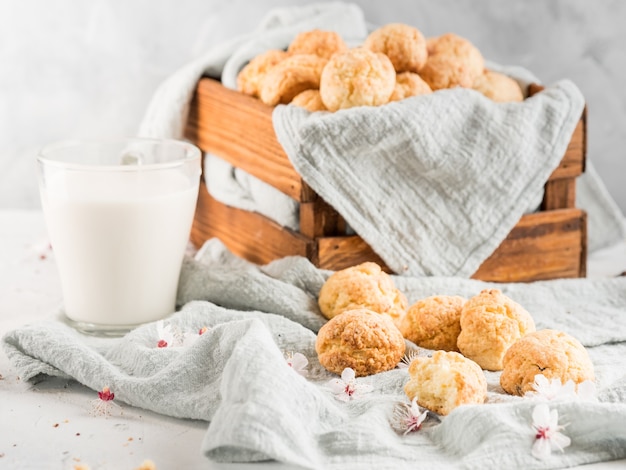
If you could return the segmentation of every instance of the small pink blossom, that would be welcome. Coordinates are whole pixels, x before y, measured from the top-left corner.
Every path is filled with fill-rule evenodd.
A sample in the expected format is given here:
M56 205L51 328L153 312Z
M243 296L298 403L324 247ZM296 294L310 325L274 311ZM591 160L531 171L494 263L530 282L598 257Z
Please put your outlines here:
M571 444L571 439L560 432L565 427L558 425L558 410L550 410L547 404L541 403L534 407L532 414L532 427L535 432L535 441L532 447L532 455L536 458L542 460L550 456L553 450L558 450L562 451Z
M98 399L91 401L91 414L94 416L103 416L107 417L112 415L115 410L120 414L122 414L121 407L114 402L115 395L108 386L104 386L102 390L97 392L98 394Z
M290 353L286 354L286 361L288 366L292 368L295 372L304 377L308 377L308 369L307 371L308 363L308 359L302 354L298 352L294 353Z
M165 321L161 320L156 323L157 333L157 338L156 347L160 348L175 347L175 336L173 331L171 325L165 325Z
M394 409L394 413L392 423L392 427L397 431L405 435L409 433L418 431L421 427L428 414L427 410L422 410L417 403L417 397L414 397L410 404L404 403L399 403Z
M208 327L204 326L202 327L198 330L198 335L202 335L208 331L209 329Z
M334 394L336 399L346 402L351 400L360 398L364 394L371 392L372 388L371 384L361 383L357 382L355 372L352 368L345 368L343 371L340 379L333 379L328 382L328 386Z

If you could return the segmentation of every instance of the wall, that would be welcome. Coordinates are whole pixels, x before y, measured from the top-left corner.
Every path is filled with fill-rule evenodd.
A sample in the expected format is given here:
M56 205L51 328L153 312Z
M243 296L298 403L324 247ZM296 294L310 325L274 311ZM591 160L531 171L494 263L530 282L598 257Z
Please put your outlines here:
M33 208L39 206L34 169L34 156L41 145L60 139L133 135L151 95L160 82L180 66L221 40L251 30L269 7L308 3L303 1L140 0L0 0L0 208ZM612 0L399 0L389 1L364 0L355 2L362 6L369 21L374 23L403 22L415 25L428 36L453 31L473 41L488 59L504 64L517 64L530 68L545 84L564 78L572 79L582 90L589 107L589 156L621 209L626 213L626 186L621 182L626 174L626 86L626 56L621 46L626 43L626 1Z

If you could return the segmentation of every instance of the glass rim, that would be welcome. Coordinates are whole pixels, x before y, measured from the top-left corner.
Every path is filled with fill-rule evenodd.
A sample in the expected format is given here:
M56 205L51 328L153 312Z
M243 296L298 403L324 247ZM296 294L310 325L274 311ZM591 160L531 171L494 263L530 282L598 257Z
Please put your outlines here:
M83 171L99 171L122 172L160 170L178 167L194 161L200 161L202 154L201 150L197 146L192 143L181 140L162 138L127 137L129 138L95 139L68 139L55 142L41 147L37 153L37 162L47 165L70 170ZM134 143L171 144L185 149L186 153L184 157L170 162L151 163L138 165L125 165L85 164L63 161L49 157L49 153L73 147L118 144L131 145Z

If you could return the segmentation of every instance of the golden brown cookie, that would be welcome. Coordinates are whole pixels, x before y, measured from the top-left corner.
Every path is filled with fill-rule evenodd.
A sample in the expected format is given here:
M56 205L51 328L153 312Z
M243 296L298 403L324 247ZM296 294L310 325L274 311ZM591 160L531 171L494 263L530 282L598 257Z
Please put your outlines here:
M310 90L306 90L300 93L292 100L291 104L301 107L311 112L324 111L328 111L322 102L319 90L311 89Z
M287 51L292 54L313 54L326 59L330 59L334 54L346 51L348 47L344 41L338 33L331 31L325 31L317 29L310 31L299 33L290 44Z
M447 415L455 408L461 405L484 403L487 393L487 383L484 374L479 365L456 352L435 351L431 357L417 357L410 363L409 370L410 379L403 389L410 400L416 397L419 405L441 415Z
M513 344L504 356L504 367L500 379L501 386L507 393L515 395L522 395L531 390L536 374L542 374L549 380L557 378L564 383L571 379L575 384L588 380L594 380L594 372L593 365L585 348L577 339L563 332L549 329L545 329L530 333Z
M435 350L458 351L457 339L461 331L460 320L461 312L466 299L459 296L438 295L419 300L410 307L400 322L399 328L404 337L421 347Z
M319 330L315 346L320 364L329 371L339 374L346 368L352 368L358 376L365 376L393 369L399 363L405 352L405 342L399 331L390 318L367 309L357 309L347 311L331 319Z
M481 93L496 102L521 102L524 98L522 91L518 83L513 79L503 74L485 69L483 74L477 77L473 84L473 89Z
M535 326L532 317L523 307L506 296L498 289L487 289L467 301L463 307L460 320L461 330L457 343L460 352L477 363L484 369L495 371L502 369L504 356L511 345L528 333L535 331Z
M366 262L361 264L335 272L326 281L321 288L318 301L321 311L325 317L330 319L348 310L360 308L365 308L380 314L387 314L397 325L409 306L404 294L396 288L392 278L386 273L381 270L380 266L372 262Z
M408 25L399 23L392 23L383 26L372 32L366 39L363 46L368 49L374 52L382 53L388 56L392 63L396 72L419 72L426 62L428 55L425 39L423 35L418 29Z
M390 101L398 101L409 97L414 96L432 93L432 91L429 86L418 74L409 72L398 73L396 77L396 84L393 92L390 98Z
M285 104L291 102L294 97L303 91L309 89L318 89L320 84L320 77L323 69L326 64L326 60L312 54L301 54L297 55L292 55L283 60L270 69L265 76L261 85L260 97L263 102L271 106L281 103Z
M322 100L327 109L334 112L340 109L344 109L356 106L375 106L387 103L395 87L395 71L388 57L380 53L376 53L364 48L355 48L333 56L324 69L321 77L320 90Z
M260 94L261 85L265 76L270 69L278 63L287 58L289 54L282 50L269 50L252 59L239 73L237 77L237 86L239 91L252 96L258 97Z
M482 74L484 69L484 60L479 50L466 39L451 33L435 38L430 38L427 42L427 47L429 54L427 62L421 70L420 75L429 85L433 91L440 89L458 86L471 88L476 78Z

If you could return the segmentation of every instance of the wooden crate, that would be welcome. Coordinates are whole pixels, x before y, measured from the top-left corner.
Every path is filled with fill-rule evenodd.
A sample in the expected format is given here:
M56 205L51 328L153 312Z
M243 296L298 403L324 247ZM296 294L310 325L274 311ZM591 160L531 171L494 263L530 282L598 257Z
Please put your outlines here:
M199 82L190 110L186 136L201 148L275 187L300 203L300 232L292 231L259 214L227 206L213 199L202 183L191 238L196 247L211 237L219 237L232 252L260 265L287 255L303 255L322 268L336 270L366 261L374 261L384 266L383 262L359 236L345 234L346 225L342 217L309 187L291 165L274 132L271 115L273 108L252 97L224 88L219 82L209 78L204 78ZM559 278L584 277L586 270L586 214L575 207L575 179L584 171L586 148L586 110L581 117L560 165L549 178L540 211L523 216L508 236L472 277L477 279L499 282L512 282ZM541 86L531 85L528 91L531 95L541 90Z

